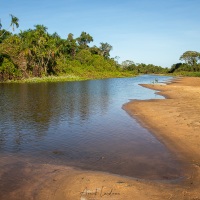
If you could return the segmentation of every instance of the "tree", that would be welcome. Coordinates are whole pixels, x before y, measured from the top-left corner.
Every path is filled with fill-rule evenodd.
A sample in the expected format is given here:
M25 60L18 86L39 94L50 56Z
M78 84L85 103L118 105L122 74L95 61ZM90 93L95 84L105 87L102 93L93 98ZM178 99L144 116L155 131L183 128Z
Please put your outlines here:
M17 35L4 29L0 29L0 81L4 81L10 79L17 79L41 76L47 76L52 74L57 75L61 73L77 73L79 74L83 72L89 75L90 72L95 71L93 72L113 71L117 70L117 62L113 58L109 58L112 46L107 43L100 43L100 47L95 46L91 47L88 46L93 40L92 36L85 32L80 33L82 34L76 40L71 32L66 39L62 39L57 33L49 34L46 27L42 25L35 25L35 29L29 29L25 31L21 31ZM15 16L11 15L11 22L9 28L13 30L19 27L18 20ZM0 22L0 28L2 28L1 21Z
M101 54L104 58L108 58L110 55L110 51L112 50L112 46L110 44L106 43L100 43L100 48L99 48L101 52Z
M70 33L69 32L68 37L66 41L65 50L66 48L66 53L70 55L73 60L77 52L78 47L77 49L77 46L76 39L74 39L74 37L72 33Z
M45 26L41 25L36 25L34 30L30 30L20 33L20 36L23 42L23 44L22 51L23 51L27 61L27 66L32 72L34 76L38 76L47 75L50 73L54 73L53 68L56 64L56 58L58 55L60 50L60 46L58 41L59 39L54 33L53 36L52 36L47 33L47 29Z
M92 61L92 56L90 51L86 49L82 49L76 56L76 59L80 61L81 65L82 64L90 65Z
M17 29L19 26L19 22L18 24L19 20L19 19L13 15L11 14L10 13L11 18L11 22L9 27L6 31L5 29L4 31L0 36L0 38L3 37L6 32L12 27L13 32L15 29L15 25ZM0 22L0 31L2 27L1 21Z
M22 50L23 41L21 39L18 35L13 35L9 37L8 36L5 40L4 39L0 45L0 54L4 55L4 57L9 57L10 61L11 59L13 63L21 69L19 70L25 71L26 69L26 61L24 53Z
M10 79L10 80L14 78L19 78L17 77L21 76L20 70L17 68L9 57L6 57L4 56L0 64L0 81L4 81Z
M184 60L186 63L187 64L192 67L193 67L193 70L196 71L198 63L198 62L200 59L200 53L195 51L187 51L181 55L180 60Z
M95 45L92 47L90 47L90 52L94 55L101 55L101 50Z
M177 64L173 64L170 69L169 72L170 73L178 72L187 71L192 71L191 68L192 67L185 63L175 63Z
M135 64L133 61L129 60L126 60L121 63L122 68L127 68L132 65L136 65Z
M89 43L92 42L93 42L93 40L92 36L91 36L87 33L86 32L82 32L80 36L80 37L77 38L78 43L80 46L80 48L84 49L82 48L87 48Z
M12 34L12 33L4 29L0 30L0 43L4 42L2 41L4 40L11 36Z
M11 26L14 32L15 28L14 30L15 26L18 28L19 26L19 22L18 24L19 19L13 15L11 14L10 13L11 19L10 28Z
M0 66L0 79L3 80L12 79L21 76L21 72L23 67L24 61L23 56L21 53L21 49L20 44L21 46L21 41L19 37L17 35L13 35L9 37L8 37L1 42L0 45L0 55L1 59Z

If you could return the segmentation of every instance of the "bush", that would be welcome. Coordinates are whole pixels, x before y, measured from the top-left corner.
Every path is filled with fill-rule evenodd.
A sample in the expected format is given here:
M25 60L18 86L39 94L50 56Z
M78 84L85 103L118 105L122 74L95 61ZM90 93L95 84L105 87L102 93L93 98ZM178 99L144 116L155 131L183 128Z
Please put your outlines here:
M4 57L2 63L1 61L0 70L0 81L2 81L14 79L21 77L21 72L13 63L9 58Z

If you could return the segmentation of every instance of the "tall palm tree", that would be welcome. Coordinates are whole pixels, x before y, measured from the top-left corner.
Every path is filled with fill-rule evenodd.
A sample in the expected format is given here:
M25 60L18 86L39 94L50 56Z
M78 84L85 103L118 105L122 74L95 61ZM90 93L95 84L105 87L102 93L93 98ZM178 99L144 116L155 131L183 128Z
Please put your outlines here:
M19 20L19 19L13 15L11 14L10 13L11 18L11 22L9 28L8 29L4 31L2 35L0 35L0 38L3 37L6 32L12 27L13 32L15 29L15 25L17 29L19 26L19 22L18 24ZM0 30L2 27L1 21L0 20Z
M10 28L11 26L14 32L15 25L18 29L19 25L19 22L18 24L19 19L13 15L11 14L10 13L11 19Z

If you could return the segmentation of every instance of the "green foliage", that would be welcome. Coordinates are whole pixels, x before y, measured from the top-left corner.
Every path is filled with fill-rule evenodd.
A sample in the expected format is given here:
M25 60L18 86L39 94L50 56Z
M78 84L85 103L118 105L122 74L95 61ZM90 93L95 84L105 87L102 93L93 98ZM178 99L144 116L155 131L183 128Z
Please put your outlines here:
M121 68L126 71L131 71L135 73L136 74L141 74L139 73L146 74L151 74L149 73L158 74L170 74L188 76L199 76L200 68L200 53L195 51L187 51L180 56L180 60L184 60L185 62L186 63L181 63L173 64L170 69L166 68L162 68L161 66L157 66L150 64L147 65L142 63L140 64L135 64L133 61L127 60L123 62L122 61Z
M22 72L26 70L26 61L24 57L24 55L22 51L21 46L22 42L19 36L15 35L11 35L11 36L2 41L2 43L0 45L0 54L10 59L14 65L18 67Z
M197 65L197 64L200 59L200 53L195 51L187 51L181 55L180 60L184 60L185 62L186 63L191 66L193 67Z
M13 15L11 14L10 13L11 19L10 28L11 26L14 32L15 28L15 25L17 29L19 26L19 22L18 24L19 20L19 19Z
M100 50L97 46L94 46L89 49L91 53L97 55L101 55L101 51Z
M191 72L181 71L179 72L174 72L173 75L176 76L182 76L195 77L200 77L200 72Z
M112 46L107 43L100 43L100 47L99 47L101 54L104 58L109 58L110 54L111 49L112 51Z
M90 65L92 61L92 55L90 51L85 49L81 50L76 56L76 58L81 64L85 64Z
M165 74L167 73L191 75L199 76L200 68L200 53L195 51L187 51L181 55L180 59L185 61L185 63L179 63L172 65L171 69L164 68L150 64L136 64L132 61L128 60L124 61L120 66L115 59L110 58L110 52L113 48L110 44L101 42L99 47L95 46L90 47L89 44L93 41L93 37L89 34L83 31L78 38L74 38L73 34L69 33L67 39L62 39L57 33L49 34L46 27L42 25L36 25L33 30L32 28L14 35L8 31L10 27L14 32L14 29L19 27L19 19L11 14L11 22L9 28L6 30L2 28L1 20L0 23L0 81L13 80L28 78L43 77L43 80L51 81L55 80L54 76L57 75L64 77L62 80L72 80L68 77L75 77L78 79L99 78L116 76L117 77L134 75L139 74L147 74L151 73L158 74Z
M0 77L1 81L7 80L11 80L28 78L41 77L45 80L51 81L53 76L57 75L67 77L78 77L82 79L110 77L117 76L117 77L135 75L141 73L165 73L168 71L159 66L140 64L136 64L131 61L124 61L121 66L120 66L116 60L110 57L110 52L113 48L110 44L101 42L99 46L88 47L90 43L93 42L93 37L89 34L83 31L78 38L74 38L73 34L69 33L67 39L62 39L57 33L49 34L46 27L42 25L36 25L34 29L30 29L23 31L16 35L4 30L0 30ZM10 27L19 27L18 19L11 14L11 22ZM52 78L47 79L43 78L48 76Z
M3 30L0 30L0 43L4 42L2 41L4 40L11 36L12 35L8 30L7 32L4 28Z
M80 36L80 37L77 38L77 41L81 49L88 48L88 44L91 42L93 42L93 37L88 34L89 33L83 32L82 32Z
M152 64L148 64L148 65L143 63L139 64L135 64L133 61L127 60L121 63L123 64L121 66L123 70L132 71L136 74L166 74L168 70L167 68L163 68L160 66L156 66Z
M42 25L36 25L34 29L30 29L23 31L16 35L13 35L9 32L2 31L3 35L0 42L0 58L1 76L1 80L25 78L50 76L53 75L70 74L84 78L92 76L93 77L97 77L97 73L102 72L112 72L119 71L118 64L110 57L110 53L112 46L107 43L101 43L99 47L89 47L88 44L94 40L86 31L81 33L80 37L74 40L73 34L69 32L67 39L61 39L57 33L49 34L46 27ZM12 25L18 26L17 21L12 15ZM4 59L2 56L9 58L9 60Z
M126 60L122 62L121 65L122 68L129 70L131 70L132 67L131 66L135 66L135 63L133 61L129 60ZM130 65L130 69L129 68Z
M4 30L0 32L0 37L1 39L4 35L5 34L9 32L7 31L11 28L12 28L13 32L15 29L15 25L17 29L19 26L19 22L18 24L19 20L19 19L13 15L11 14L10 13L11 20L10 25L8 29L8 30L5 30L4 28ZM2 27L1 19L0 22L0 31Z
M191 71L191 66L187 65L189 64L181 63L176 63L178 64L174 64L172 65L170 71L169 69L169 73L179 72L184 71Z
M10 59L6 57L3 57L1 54L0 59L0 81L4 81L14 79L21 77L21 73L18 69Z
M74 59L78 50L78 46L76 42L76 39L73 38L73 34L71 33L70 33L69 32L68 37L66 41L63 41L63 47L62 52L68 54L69 56L69 58Z
M55 73L54 68L56 65L56 59L59 55L60 51L59 36L54 33L53 35L49 35L47 32L47 28L45 26L41 25L36 25L34 30L28 29L30 30L20 33L20 37L22 41L22 43L21 47L27 62L27 69L28 69L32 72L33 76L40 77L44 75L53 74Z
M182 74L191 74L191 76L192 76L199 73L198 72L200 72L200 62L199 64L200 58L200 53L195 51L186 51L180 56L180 60L184 60L185 62L186 63L181 63L173 64L170 69L169 72L169 73ZM197 73L193 73L193 72L197 72Z

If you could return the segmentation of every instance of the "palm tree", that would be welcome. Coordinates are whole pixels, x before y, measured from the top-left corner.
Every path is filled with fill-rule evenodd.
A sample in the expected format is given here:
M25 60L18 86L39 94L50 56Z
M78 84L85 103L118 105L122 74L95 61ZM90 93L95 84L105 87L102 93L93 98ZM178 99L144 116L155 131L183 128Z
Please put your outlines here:
M13 32L15 29L15 25L17 29L19 26L19 22L18 24L19 19L13 15L11 14L10 13L11 18L11 22L9 28L2 33L2 35L0 35L0 38L3 37L6 32L12 27ZM0 30L2 27L1 21L0 20Z
M11 19L10 28L11 26L14 32L14 28L16 25L17 29L19 26L19 22L18 24L19 19L13 15L11 14L10 13Z

